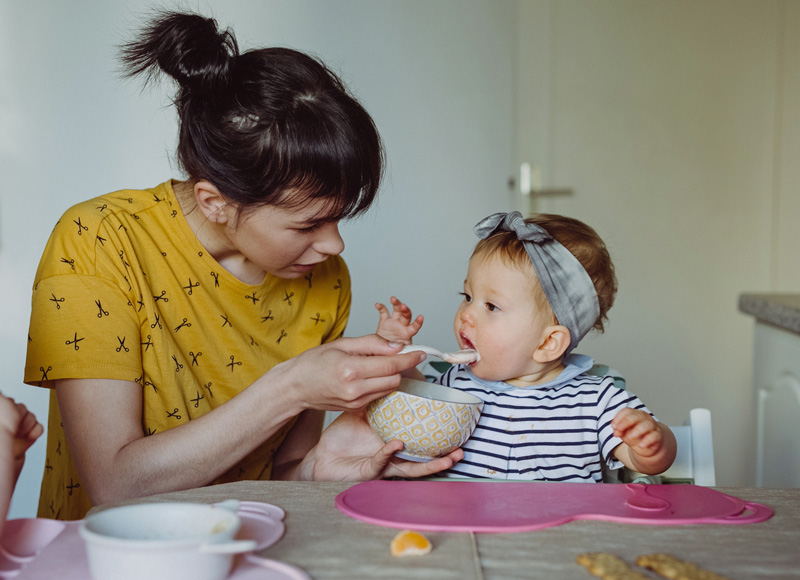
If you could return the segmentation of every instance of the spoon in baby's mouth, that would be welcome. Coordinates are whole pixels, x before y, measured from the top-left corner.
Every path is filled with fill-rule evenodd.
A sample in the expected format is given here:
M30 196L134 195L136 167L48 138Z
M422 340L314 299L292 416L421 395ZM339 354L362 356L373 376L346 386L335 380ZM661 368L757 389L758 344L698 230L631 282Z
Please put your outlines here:
M400 354L416 351L421 351L429 355L434 356L452 364L467 364L479 361L481 357L476 349L469 349L461 350L451 353L441 351L432 347L420 345L406 345L400 352Z

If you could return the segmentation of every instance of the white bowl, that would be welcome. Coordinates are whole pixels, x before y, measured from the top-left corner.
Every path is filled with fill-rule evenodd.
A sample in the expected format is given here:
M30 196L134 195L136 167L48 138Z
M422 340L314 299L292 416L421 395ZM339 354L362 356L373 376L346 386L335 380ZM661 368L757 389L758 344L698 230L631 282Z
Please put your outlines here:
M255 542L251 540L233 540L241 524L237 511L238 501L214 505L187 503L161 503L139 504L107 509L90 515L81 522L79 532L85 541L90 572L94 580L224 580L230 572L234 554L254 550Z
M476 427L483 405L480 399L463 391L423 381L404 378L397 390L370 403L367 407L367 418L374 431L386 442L397 439L404 441L404 450L395 454L401 458L423 462L445 455L462 446L470 436Z

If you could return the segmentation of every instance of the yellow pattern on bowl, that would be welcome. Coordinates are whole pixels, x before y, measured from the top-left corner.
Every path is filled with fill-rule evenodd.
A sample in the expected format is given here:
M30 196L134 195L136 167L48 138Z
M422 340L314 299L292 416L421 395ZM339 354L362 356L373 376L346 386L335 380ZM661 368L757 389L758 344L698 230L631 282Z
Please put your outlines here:
M474 396L459 390L427 382L403 378L399 389L370 403L367 408L367 420L385 443L397 439L404 441L404 449L395 455L399 457L416 461L427 461L447 454L463 445L471 435L477 424L483 405L482 401Z

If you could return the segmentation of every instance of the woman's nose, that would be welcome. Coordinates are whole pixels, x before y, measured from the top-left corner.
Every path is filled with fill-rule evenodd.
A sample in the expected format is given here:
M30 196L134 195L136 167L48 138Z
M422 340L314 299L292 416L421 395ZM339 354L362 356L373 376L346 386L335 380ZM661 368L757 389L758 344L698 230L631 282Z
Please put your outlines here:
M327 255L338 255L342 253L345 247L344 241L339 232L338 223L333 222L323 225L320 237L314 247L319 253Z

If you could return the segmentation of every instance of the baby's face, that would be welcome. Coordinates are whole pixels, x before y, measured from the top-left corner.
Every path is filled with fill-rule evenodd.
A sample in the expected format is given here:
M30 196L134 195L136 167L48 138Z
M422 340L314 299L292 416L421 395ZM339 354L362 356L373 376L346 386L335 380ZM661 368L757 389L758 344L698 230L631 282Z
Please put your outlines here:
M481 359L470 366L474 374L482 379L503 381L527 375L537 370L537 364L532 357L540 343L545 329L552 323L552 315L538 311L534 300L531 276L495 257L473 257L470 261L464 286L463 299L455 315L454 332L460 348L465 349L472 348L477 349Z

